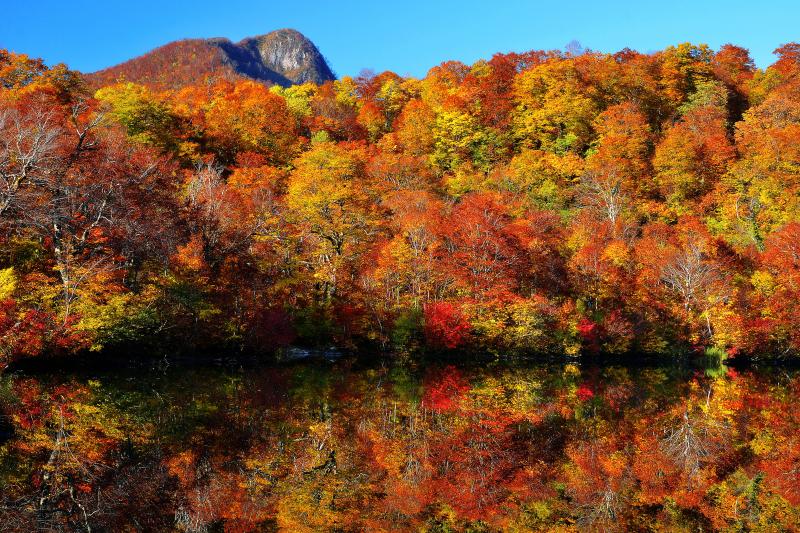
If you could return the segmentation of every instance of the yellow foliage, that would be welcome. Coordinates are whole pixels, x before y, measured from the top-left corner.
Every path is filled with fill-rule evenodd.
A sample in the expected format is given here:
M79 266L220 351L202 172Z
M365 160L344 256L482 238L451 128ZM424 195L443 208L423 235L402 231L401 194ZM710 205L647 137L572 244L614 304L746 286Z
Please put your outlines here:
M270 88L270 92L283 97L286 101L287 106L292 113L298 118L308 117L312 114L311 101L316 94L318 89L316 85L312 83L306 83L298 85L293 85L287 88L277 85Z
M4 269L0 269L0 300L11 298L17 286L17 278L12 267Z
M523 149L519 154L515 155L506 168L495 173L491 178L494 185L498 190L525 194L534 206L540 208L563 208L570 202L575 183L583 172L584 162L581 157L570 152L560 155L540 150Z
M526 146L559 153L569 151L580 153L589 143L592 132L592 123L599 112L599 108L593 97L596 89L579 84L580 76L576 71L572 61L552 61L537 66L521 73L515 80L515 94L518 105L515 118L515 134Z
M779 448L772 432L767 428L765 428L760 431L755 433L754 437L749 444L751 451L757 456L765 455Z
M626 243L620 240L615 240L608 244L604 251L604 257L610 261L614 265L618 267L624 266L630 259L630 251Z
M755 290L764 295L769 296L774 292L776 284L774 277L768 271L762 270L757 270L751 275L750 281Z
M358 97L357 86L354 79L349 76L345 76L340 79L333 82L337 102L353 108L359 108L362 103L361 102Z

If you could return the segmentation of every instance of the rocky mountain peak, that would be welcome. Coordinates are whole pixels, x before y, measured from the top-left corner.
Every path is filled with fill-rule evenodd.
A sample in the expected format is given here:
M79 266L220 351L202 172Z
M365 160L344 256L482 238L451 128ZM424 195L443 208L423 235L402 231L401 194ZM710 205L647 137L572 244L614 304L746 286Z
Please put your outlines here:
M250 53L264 69L280 74L292 83L302 83L306 82L321 83L336 78L321 53L311 41L298 31L291 29L281 29L262 35L245 39L234 45L239 48Z
M262 35L244 39L236 44L225 38L193 39L172 42L134 59L89 75L89 79L98 84L112 83L120 79L165 88L173 88L200 81L209 76L226 78L245 77L260 81L286 86L308 82L320 84L337 78L314 43L298 31L291 29L281 29Z

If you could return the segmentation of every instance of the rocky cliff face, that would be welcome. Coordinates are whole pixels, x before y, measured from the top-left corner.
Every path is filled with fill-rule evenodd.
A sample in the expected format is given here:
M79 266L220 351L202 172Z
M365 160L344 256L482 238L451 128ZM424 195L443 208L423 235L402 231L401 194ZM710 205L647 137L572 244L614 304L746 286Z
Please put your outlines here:
M262 36L243 40L238 46L253 50L258 56L265 67L275 72L281 73L285 77L295 83L313 82L318 84L336 78L315 45L296 30L285 29L272 32Z
M315 45L297 30L283 29L263 35L244 39L237 44L223 38L183 40L170 43L144 55L113 67L88 75L89 80L98 85L112 83L122 79L163 88L175 88L202 80L209 77L229 78L244 77L285 86L308 82L320 84L335 79L335 75Z
M212 39L208 41L219 47L225 54L227 59L237 72L249 77L286 85L308 82L321 83L336 78L322 55L312 42L296 30L282 29L263 35L245 39L235 44L225 39Z

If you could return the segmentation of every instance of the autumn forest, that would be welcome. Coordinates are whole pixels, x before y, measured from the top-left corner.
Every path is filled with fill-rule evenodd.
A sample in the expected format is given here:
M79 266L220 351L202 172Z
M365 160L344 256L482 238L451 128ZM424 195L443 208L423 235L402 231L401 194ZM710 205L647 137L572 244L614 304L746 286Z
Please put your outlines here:
M401 78L392 73L284 88L242 79L214 79L172 91L122 82L93 90L75 73L18 55L3 54L0 171L2 360L156 343L189 350L228 349L269 352L286 343L374 346L383 349L470 349L528 353L671 353L712 347L730 354L795 354L800 347L796 302L800 289L800 76L800 44L780 47L776 64L757 72L744 49L729 45L716 52L686 43L653 55L538 52L497 56L472 66L444 62L421 80Z
M176 67L153 60L106 76L91 76L0 49L0 531L797 531L800 523L800 373L800 139L800 43L781 45L771 66L759 70L743 47L683 44L646 54L627 49L611 54L579 49L500 54L470 65L450 60L419 79L384 71L316 83L274 84L232 73L193 48L193 62Z

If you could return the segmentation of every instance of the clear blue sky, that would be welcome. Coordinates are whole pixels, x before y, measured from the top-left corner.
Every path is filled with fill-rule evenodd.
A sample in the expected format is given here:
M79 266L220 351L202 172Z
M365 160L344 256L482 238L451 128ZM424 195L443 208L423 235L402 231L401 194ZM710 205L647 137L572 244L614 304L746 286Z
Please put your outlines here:
M786 42L800 39L800 1L706 0L575 1L377 0L370 2L331 1L159 0L96 1L76 0L3 0L0 9L0 47L42 58L51 63L66 62L70 67L87 72L113 65L175 39L190 37L226 37L235 40L285 27L297 28L315 42L338 75L356 75L364 68L421 76L431 67L451 58L470 63L498 52L561 48L572 39L593 50L612 52L628 47L647 52L684 41L703 42L715 48L729 42L749 48L758 66L765 67L773 61L772 50Z

